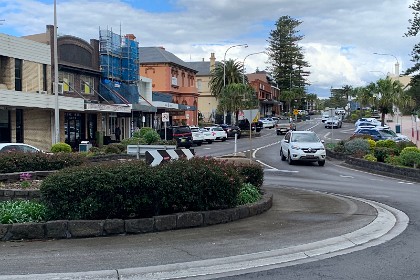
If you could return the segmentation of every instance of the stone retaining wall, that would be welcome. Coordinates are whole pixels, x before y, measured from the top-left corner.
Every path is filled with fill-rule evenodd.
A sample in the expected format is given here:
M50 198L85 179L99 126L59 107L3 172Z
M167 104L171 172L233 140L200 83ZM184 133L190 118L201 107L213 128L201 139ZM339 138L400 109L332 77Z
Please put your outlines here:
M150 218L122 220L123 219L95 220L65 220L51 221L43 223L0 224L0 238L2 241L19 240L29 240L81 238L105 236L120 234L134 234L154 232L212 225L230 222L263 213L272 207L273 194L265 194L259 202L253 204L240 206L232 209L217 210L197 212L176 213L171 215L157 216Z

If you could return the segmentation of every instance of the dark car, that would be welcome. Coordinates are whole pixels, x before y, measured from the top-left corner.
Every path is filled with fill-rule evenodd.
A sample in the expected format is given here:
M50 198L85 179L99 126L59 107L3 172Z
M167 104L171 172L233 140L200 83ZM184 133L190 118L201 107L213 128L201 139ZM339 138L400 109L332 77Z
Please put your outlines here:
M235 125L223 124L218 125L223 128L226 132L228 137L235 137L235 133L236 134L238 139L239 138L241 137L241 128L239 126Z
M238 120L237 124L236 124L242 131L246 130L249 131L249 121L246 119L242 119L244 120ZM253 131L260 132L263 128L263 123L260 121L256 121L258 122L252 122L251 125L251 130Z
M168 127L166 131L166 139L169 140L175 139L177 143L177 147L181 147L190 148L193 144L192 132L190 127L188 126L171 126L173 127ZM162 139L165 139L165 129L160 129L159 133Z
M366 135L371 136L374 141L383 140L395 140L397 139L390 134L380 131L376 129L370 128L363 128L361 129L357 129L353 135Z

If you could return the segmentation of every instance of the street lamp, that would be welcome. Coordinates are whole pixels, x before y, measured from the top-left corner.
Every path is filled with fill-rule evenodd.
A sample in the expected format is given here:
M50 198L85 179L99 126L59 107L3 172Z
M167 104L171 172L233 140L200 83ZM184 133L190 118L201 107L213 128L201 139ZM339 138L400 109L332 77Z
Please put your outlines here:
M56 0L54 0L54 52L53 50L54 58L54 83L55 105L55 135L54 144L59 143L60 141L60 129L59 112L58 91L58 56L57 35L57 21L56 4Z
M244 80L245 70L245 62L246 58L252 55L261 54L261 53L265 53L265 51L260 51L262 52L257 52L249 54L246 56L245 57L243 61L243 68L242 83L245 84L245 78Z
M229 47L225 52L224 57L224 62L223 66L224 64L223 81L224 82L223 85L225 88L226 82L225 78L226 74L226 55L229 49L236 47L244 46L246 48L249 46L246 44L237 44L239 45L234 45Z
M396 59L395 70L395 75L398 76L399 76L399 62L396 56L392 54L384 53L379 53L375 52L372 54L380 55L391 56L395 58Z

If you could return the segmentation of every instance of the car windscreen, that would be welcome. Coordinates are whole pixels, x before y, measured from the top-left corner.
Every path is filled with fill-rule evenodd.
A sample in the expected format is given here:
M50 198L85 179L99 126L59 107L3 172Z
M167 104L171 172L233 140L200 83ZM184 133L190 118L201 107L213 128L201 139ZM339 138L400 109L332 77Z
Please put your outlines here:
M316 134L311 133L307 133L303 134L304 133L300 134L293 134L291 140L291 142L319 142L319 139Z
M178 128L174 128L174 134L190 133L191 131L192 130L188 127L176 127Z

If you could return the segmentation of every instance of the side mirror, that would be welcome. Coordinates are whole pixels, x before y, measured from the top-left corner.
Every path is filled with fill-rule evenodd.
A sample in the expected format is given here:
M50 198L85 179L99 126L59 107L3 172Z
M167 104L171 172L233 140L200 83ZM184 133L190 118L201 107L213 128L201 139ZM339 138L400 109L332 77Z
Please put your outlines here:
M324 145L325 141L326 140L321 140L321 144L322 142Z
M289 140L285 139L284 140L285 143L289 143Z

